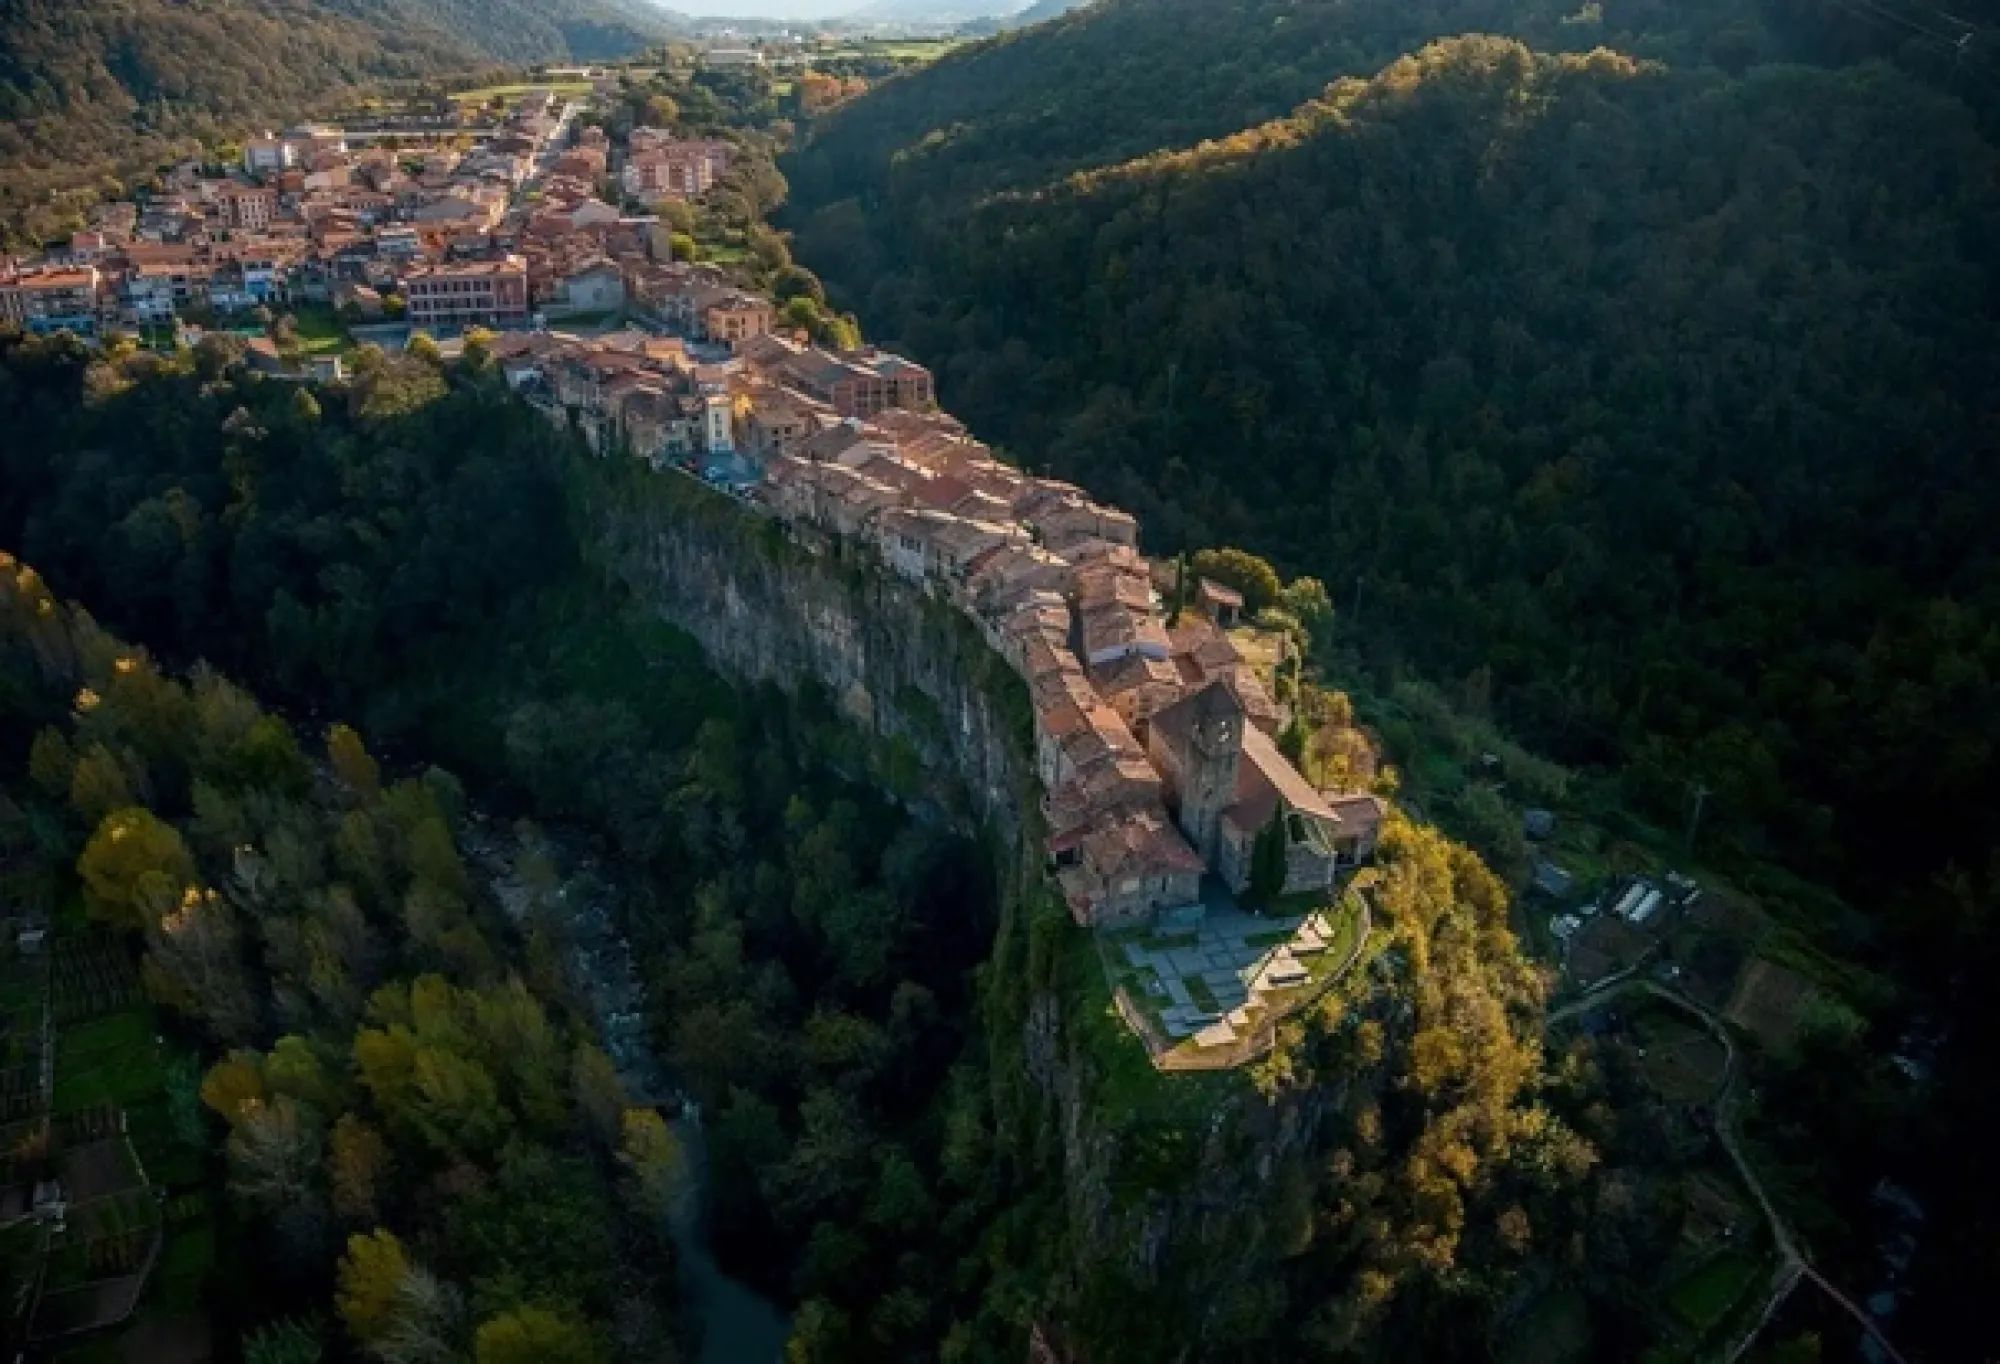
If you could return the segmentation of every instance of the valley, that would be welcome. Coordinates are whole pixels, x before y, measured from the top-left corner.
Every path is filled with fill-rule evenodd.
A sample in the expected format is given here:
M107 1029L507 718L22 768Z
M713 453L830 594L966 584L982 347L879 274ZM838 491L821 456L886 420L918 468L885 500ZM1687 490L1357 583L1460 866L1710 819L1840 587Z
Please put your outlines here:
M10 1327L37 1357L307 1360L914 1359L1951 1360L1970 1336L1989 1200L1958 1178L1989 1101L1977 1080L1990 933L1992 573L1975 462L1990 442L1994 189L1982 11L1885 45L1877 21L1762 7L1099 3L987 41L707 36L533 69L421 54L326 85L366 129L303 122L237 143L188 122L200 150L103 199L0 277L0 544L12 550L0 654L0 841L14 1055L18 1123L17 1200L85 1184L110 1123L164 1195L135 1228L37 1211L0 1257L30 1306ZM132 1053L85 1105L29 987L46 933L119 985L72 1022ZM125 1275L132 1314L70 1340L34 1304ZM276 123L333 106L275 99L251 113ZM492 14L522 56L555 46Z

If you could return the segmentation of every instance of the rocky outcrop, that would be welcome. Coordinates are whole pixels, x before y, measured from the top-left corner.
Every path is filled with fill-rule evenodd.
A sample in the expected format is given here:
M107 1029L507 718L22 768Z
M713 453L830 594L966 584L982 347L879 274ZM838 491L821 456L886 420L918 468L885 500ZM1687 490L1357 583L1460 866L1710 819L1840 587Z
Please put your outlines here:
M1024 1181L1020 1196L1044 1209L1037 1264L1019 1267L1040 1288L1023 1353L1080 1364L1136 1358L1197 1360L1212 1355L1285 1310L1280 1263L1310 1236L1303 1171L1314 1161L1340 1090L1291 1086L1271 1097L1241 1073L1160 1077L1108 1007L1095 949L1043 885L1030 713L1025 686L963 615L853 546L817 540L690 480L619 462L587 460L574 485L588 540L604 574L644 609L696 637L720 672L835 705L871 742L857 746L871 778L919 809L994 836L1005 910L985 979L984 1013L997 1140Z
M685 477L587 460L577 479L593 552L607 578L624 586L643 607L696 638L718 670L744 681L773 683L790 694L818 693L875 742L864 755L874 779L911 805L965 827L991 830L1016 852L1024 847L1039 800L1033 769L1031 723L1025 686L963 615L919 586L884 570L864 548L809 536Z

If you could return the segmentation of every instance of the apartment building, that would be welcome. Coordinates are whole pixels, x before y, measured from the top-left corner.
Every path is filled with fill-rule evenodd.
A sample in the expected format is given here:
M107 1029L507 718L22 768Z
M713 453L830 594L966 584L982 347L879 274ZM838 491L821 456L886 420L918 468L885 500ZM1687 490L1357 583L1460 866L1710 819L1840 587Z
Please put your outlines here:
M96 332L99 272L92 266L76 268L38 270L0 274L0 323L38 332L69 330L86 335Z
M278 196L275 190L259 186L231 185L219 189L214 197L219 219L224 227L241 230L260 230L269 226L277 210Z
M408 319L413 326L454 328L475 325L507 327L526 325L530 313L527 264L520 256L510 255L500 259L440 264L421 267L404 276L403 285Z

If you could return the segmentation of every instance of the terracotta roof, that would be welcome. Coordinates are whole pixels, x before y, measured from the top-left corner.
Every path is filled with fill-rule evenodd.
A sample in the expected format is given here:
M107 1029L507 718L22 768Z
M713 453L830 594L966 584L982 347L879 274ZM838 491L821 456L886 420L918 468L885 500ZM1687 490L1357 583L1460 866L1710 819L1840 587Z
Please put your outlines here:
M1220 680L1186 696L1153 716L1150 723L1152 731L1171 747L1177 749L1183 747L1194 728L1202 724L1245 714L1242 705L1232 689Z
M1339 824L1340 818L1317 789L1279 752L1269 737L1252 725L1243 729L1242 751L1234 802L1224 814L1242 831L1253 834L1265 828L1282 802L1286 809Z
M1327 802L1341 824L1342 832L1364 832L1379 827L1386 815L1386 805L1381 797L1366 792L1326 797Z
M1227 606L1240 609L1245 602L1241 593L1211 579L1203 578L1198 589L1199 595L1202 600L1221 606Z

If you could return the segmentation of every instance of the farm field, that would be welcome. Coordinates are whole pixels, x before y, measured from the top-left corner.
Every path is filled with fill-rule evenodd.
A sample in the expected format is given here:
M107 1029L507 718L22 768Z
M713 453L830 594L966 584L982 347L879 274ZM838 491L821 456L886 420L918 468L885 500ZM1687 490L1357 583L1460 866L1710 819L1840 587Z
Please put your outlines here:
M588 80L570 79L552 79L543 81L526 81L492 85L453 92L450 98L460 103L485 103L495 98L516 99L536 90L546 90L558 96L578 96L590 94L592 87Z
M851 43L831 49L810 53L817 60L861 60L871 58L883 58L903 64L927 64L964 45L966 40L949 38L932 40L866 41Z
M1756 1257L1745 1251L1723 1250L1673 1284L1667 1291L1668 1302L1674 1313L1696 1330L1705 1332L1721 1321L1742 1298L1756 1280L1759 1264Z

